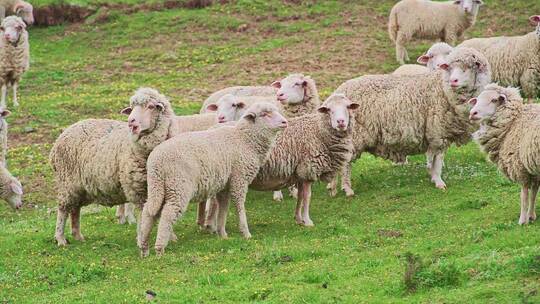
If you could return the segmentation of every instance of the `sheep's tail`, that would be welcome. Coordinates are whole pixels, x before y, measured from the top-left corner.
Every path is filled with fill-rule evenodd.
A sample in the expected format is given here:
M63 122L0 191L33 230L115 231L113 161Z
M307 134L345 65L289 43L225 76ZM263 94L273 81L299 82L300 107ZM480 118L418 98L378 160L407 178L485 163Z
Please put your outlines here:
M397 17L397 13L393 8L390 14L388 25L388 30L390 38L393 42L396 42L397 37L397 33L399 28Z

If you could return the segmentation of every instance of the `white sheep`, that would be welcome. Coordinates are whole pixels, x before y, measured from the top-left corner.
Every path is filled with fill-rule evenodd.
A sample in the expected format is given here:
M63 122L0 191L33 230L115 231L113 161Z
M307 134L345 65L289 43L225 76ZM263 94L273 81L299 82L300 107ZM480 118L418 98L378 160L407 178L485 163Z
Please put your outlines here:
M411 75L427 73L431 71L436 71L441 64L446 63L446 59L450 53L454 48L443 42L439 42L431 46L425 54L420 56L417 60L418 64L406 64L401 66L395 70L392 74L395 75Z
M536 219L535 205L540 182L540 105L534 104L524 104L518 89L509 87L505 88L495 84L489 84L478 97L468 101L474 106L470 111L470 119L480 122L480 129L474 134L474 138L493 163L498 167L500 171L512 181L521 185L521 209L519 221L520 226Z
M13 90L13 105L18 107L17 90L19 82L22 76L29 68L29 50L28 33L26 30L26 25L20 17L13 16L9 16L2 21L0 29L2 35L0 38L0 72L1 98L0 107L6 108L7 87L11 86Z
M221 97L217 102L208 104L207 106L207 110L216 113L216 118L218 123L224 123L234 121L238 121L244 114L248 107L258 102L262 102L275 103L275 96L237 96L230 94L226 94Z
M0 0L0 23L7 16L15 15L23 19L26 24L30 25L34 24L33 7L30 3L20 0Z
M264 97L275 97L277 92L276 88L269 86L237 86L225 88L213 93L204 101L199 113L204 113L213 112L212 110L208 109L208 105L217 103L223 96L227 95L231 95L241 97L255 96Z
M11 207L15 209L20 209L22 206L23 189L21 184L8 170L4 165L0 165L0 198L8 202Z
M484 54L491 65L493 81L498 83L503 86L508 86L521 87L523 93L526 98L535 98L540 95L540 15L536 15L529 18L530 22L536 26L536 30L523 36L482 38L477 38L464 41L460 46L473 48L478 50Z
M251 106L235 126L225 126L205 131L188 133L171 139L156 147L148 159L148 199L143 210L138 244L141 249L142 256L148 256L148 241L155 217L160 216L155 247L157 254L162 254L172 233L172 226L179 216L186 212L189 201L194 200L204 203L208 197L217 196L220 206L219 223L225 225L229 196L238 208L240 230L246 239L251 236L248 230L244 204L248 186L264 163L273 144L278 131L287 126L287 121L279 112L275 105L267 103L258 103Z
M407 156L430 151L433 158L430 170L432 180L438 188L446 188L445 184L441 177L444 153L451 144L461 145L468 142L475 126L468 121L468 106L465 101L479 93L490 81L489 64L483 55L474 49L466 48L455 48L448 57L448 63L440 65L441 71L410 76L376 75L365 76L347 81L334 92L345 94L349 99L361 105L356 115L356 123L353 135L356 155L358 159L362 153L367 152L397 162L403 161ZM342 186L348 197L354 195L350 181L350 163L343 169ZM331 193L335 193L335 183L330 183Z
M408 54L405 45L414 38L439 39L454 46L467 29L474 25L480 7L484 2L480 0L461 0L441 2L422 0L402 0L395 5L392 9L389 18L388 29L391 40L396 43L396 59L400 64L404 64L405 60L409 60Z
M79 122L66 129L55 142L50 153L50 161L55 176L59 207L58 208L55 237L60 247L67 244L64 234L65 221L70 213L73 237L78 240L85 240L80 231L80 207L93 203L112 206L129 202L140 206L146 201L146 160L151 151L159 144L167 139L174 114L168 99L155 90L141 87L130 99L130 106L121 112L129 115L128 123L104 119L90 119Z

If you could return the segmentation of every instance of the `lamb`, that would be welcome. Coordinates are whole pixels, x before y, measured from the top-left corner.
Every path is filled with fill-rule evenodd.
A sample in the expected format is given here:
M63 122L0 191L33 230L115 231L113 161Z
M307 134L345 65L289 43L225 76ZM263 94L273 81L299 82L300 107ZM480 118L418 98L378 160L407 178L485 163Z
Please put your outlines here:
M450 53L454 48L444 42L440 42L431 46L425 54L419 57L417 61L420 64L406 64L401 66L392 73L394 75L413 75L427 73L431 71L435 71L441 64L446 63L446 59Z
M447 64L442 64L439 71L425 74L407 76L381 75L369 75L350 80L341 85L335 92L345 94L349 99L361 105L356 116L356 126L353 133L353 142L355 146L355 159L360 157L362 153L367 152L397 162L403 161L408 155L430 152L434 160L428 160L432 180L438 188L447 188L441 177L444 153L451 144L461 145L468 142L475 127L468 119L468 106L465 101L479 93L490 81L490 68L486 58L476 50L468 48L455 48L449 56ZM354 195L350 181L350 163L342 171L342 187L348 197ZM328 186L331 194L335 193L335 181Z
M22 76L29 68L29 50L28 33L26 30L26 25L20 17L13 16L9 16L2 21L0 30L3 34L0 40L0 72L1 98L0 107L6 108L7 87L11 86L13 90L13 102L14 106L18 106L17 93L18 84Z
M395 5L392 9L389 18L388 29L391 40L396 43L396 59L400 64L404 64L405 60L409 60L408 54L405 45L414 38L436 39L440 38L442 41L455 45L458 39L460 39L466 30L474 25L480 7L484 2L480 0L461 0L441 2L422 0L402 0Z
M480 128L474 135L476 141L489 158L508 179L521 185L521 210L518 224L523 225L536 220L535 208L537 195L540 184L540 119L540 105L534 104L524 104L518 89L510 87L506 88L495 84L489 84L477 98L473 98L468 102L474 106L470 112L470 120L480 122Z
M146 160L151 151L159 144L167 139L174 114L170 103L167 98L153 89L140 87L130 99L130 107L123 109L122 113L128 115L128 123L104 119L88 119L74 124L65 130L55 142L50 153L50 161L55 177L59 203L55 237L60 247L67 244L64 234L65 221L70 213L73 237L78 240L85 240L80 231L80 208L93 202L107 206L111 206L130 202L140 207L146 200Z
M289 126L277 138L269 157L249 187L258 191L278 190L288 186L295 185L299 188L295 216L296 221L299 225L310 226L314 225L310 217L309 212L311 197L311 184L319 180L328 181L350 160L353 151L352 134L354 127L354 111L360 106L351 101L341 94L333 94L318 109L318 113L309 114L289 120ZM209 209L205 225L208 230L215 231L215 203ZM217 232L222 237L227 237L225 230L224 223L220 222L217 226ZM217 209L222 212L221 205Z
M0 22L7 16L15 15L23 19L24 22L28 25L32 25L34 22L33 10L33 6L29 3L21 0L0 0Z
M244 204L248 186L264 163L273 144L278 131L287 126L287 121L278 111L277 106L267 103L258 103L251 106L241 120L234 126L225 126L205 131L188 133L171 139L156 147L148 159L148 200L144 207L141 219L141 227L138 242L142 256L148 256L148 241L155 217L160 215L155 250L158 255L162 255L172 233L172 226L179 216L186 212L190 200L200 201L199 205L204 205L206 198L217 195L220 206L219 222L224 225L229 195L238 207L240 229L246 238L250 238L245 211ZM214 153L218 149L221 153Z
M536 30L523 36L505 37L479 38L464 41L460 46L473 48L483 53L487 58L492 68L493 80L504 86L508 86L521 87L524 97L533 99L540 95L540 15L536 15L529 18L530 22L536 26Z

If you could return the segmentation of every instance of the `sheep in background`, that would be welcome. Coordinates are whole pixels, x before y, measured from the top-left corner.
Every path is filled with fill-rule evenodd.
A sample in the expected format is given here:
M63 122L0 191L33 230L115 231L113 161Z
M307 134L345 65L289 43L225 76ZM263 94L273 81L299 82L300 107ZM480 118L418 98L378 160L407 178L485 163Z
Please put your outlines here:
M78 122L67 128L56 140L50 152L50 162L55 176L58 199L57 221L55 237L60 247L67 244L64 234L65 223L69 213L71 219L73 236L78 240L85 240L80 231L80 211L83 206L93 203L109 206L119 205L128 202L142 207L146 199L146 163L148 155L159 144L167 139L174 114L168 99L155 90L148 88L139 88L130 99L130 107L123 109L122 113L128 115L128 123L104 119L90 119Z
M8 125L6 119L6 117L10 115L10 111L6 110L0 109L0 197L9 203L10 206L15 209L20 209L22 206L23 189L21 184L7 169L6 157L7 155L8 129Z
M188 133L171 139L156 147L148 159L148 199L143 210L138 244L141 249L142 256L148 256L148 241L155 217L160 216L155 249L158 255L162 255L172 233L172 226L179 216L186 212L190 200L204 202L207 198L217 196L220 205L218 221L225 226L229 196L237 206L239 217L239 226L245 238L251 237L248 229L244 204L249 185L267 158L278 131L287 126L287 122L275 105L267 103L256 103L248 109L241 120L234 126L225 126L205 131Z
M17 97L17 90L19 82L22 76L29 68L29 50L28 33L26 30L26 25L20 17L13 16L9 16L2 21L0 29L2 35L0 38L0 72L1 98L0 107L6 108L7 86L11 86L13 90L13 103L16 107L19 105Z
M524 97L533 99L540 95L540 15L536 15L529 18L530 22L536 26L536 30L523 36L505 37L477 38L465 41L459 46L470 47L476 49L484 54L490 63L492 70L492 80L503 86L508 86L521 87Z
M361 106L356 115L356 123L353 135L356 156L352 160L360 157L362 153L367 152L397 162L404 161L408 155L430 152L432 156L430 171L432 180L438 188L447 188L441 177L444 154L451 144L461 145L468 142L475 127L468 119L468 107L466 101L480 92L490 81L490 68L486 58L476 50L468 48L455 48L448 57L448 64L441 64L441 70L431 73L407 76L381 75L365 76L350 80L341 85L335 92L343 94ZM351 167L349 163L344 169L342 175L342 187L348 197L354 195L350 180ZM330 188L331 195L337 190ZM330 185L336 187L335 182Z
M395 75L413 75L426 73L437 70L441 64L446 63L446 59L453 49L454 48L444 42L440 42L431 46L426 53L418 58L417 61L420 64L406 64L401 66L395 70L392 74Z
M535 205L540 182L540 105L534 104L524 104L518 89L509 87L505 88L495 84L489 84L477 98L473 98L468 102L474 106L470 111L470 120L480 122L480 128L474 135L475 140L501 172L512 181L521 185L521 209L519 221L520 226L536 219Z
M221 97L217 102L208 104L207 109L212 112L215 112L218 123L224 123L228 122L237 121L241 118L249 106L250 106L258 102L262 102L275 103L275 96L270 97L254 96L245 96L241 97L230 94L226 94Z
M466 30L474 25L480 7L484 2L480 0L461 0L441 2L422 0L402 0L395 5L392 9L389 18L388 29L391 40L396 43L396 59L400 64L404 64L409 58L405 45L414 38L439 39L452 45L456 44Z
M23 19L24 22L28 25L32 25L34 22L33 10L33 6L29 3L21 0L0 0L0 23L7 16L15 15Z

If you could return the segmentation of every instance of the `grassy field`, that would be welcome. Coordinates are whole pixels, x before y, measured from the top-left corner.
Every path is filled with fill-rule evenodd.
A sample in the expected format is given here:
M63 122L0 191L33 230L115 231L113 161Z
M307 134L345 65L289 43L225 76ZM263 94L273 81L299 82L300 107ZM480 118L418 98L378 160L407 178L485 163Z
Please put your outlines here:
M54 242L55 194L47 155L54 140L66 126L87 117L125 119L116 113L126 105L131 94L139 86L154 86L171 98L178 114L194 113L208 94L223 87L241 84L267 84L291 72L302 72L315 78L324 99L343 81L366 73L386 73L397 67L393 48L386 31L387 14L395 1L309 1L239 0L202 9L136 13L131 15L112 12L108 22L30 29L32 66L22 82L20 92L21 106L9 117L10 129L9 169L24 183L26 208L17 213L0 204L0 303L144 303L146 289L155 291L157 303L236 303L240 302L297 303L540 303L540 227L537 223L524 227L518 226L519 187L509 182L489 164L474 143L449 150L443 177L449 187L447 191L436 190L429 181L423 156L412 157L404 167L367 155L354 165L354 199L328 197L321 183L314 188L312 214L316 227L307 229L294 224L294 202L288 197L283 203L272 202L270 193L250 193L246 204L253 240L242 240L233 211L228 225L229 241L199 232L195 224L195 203L175 228L180 240L170 245L165 257L140 259L135 242L135 227L116 225L113 209L87 207L81 220L86 243L72 241L67 248L58 248ZM540 12L540 2L527 0L486 0L477 24L466 37L524 33L533 31L526 18ZM413 59L430 45L426 40L410 47ZM46 4L55 0L39 0ZM120 0L131 3L142 1Z

